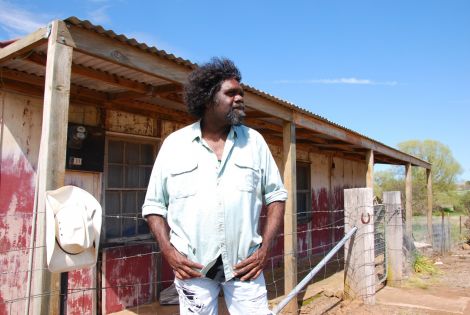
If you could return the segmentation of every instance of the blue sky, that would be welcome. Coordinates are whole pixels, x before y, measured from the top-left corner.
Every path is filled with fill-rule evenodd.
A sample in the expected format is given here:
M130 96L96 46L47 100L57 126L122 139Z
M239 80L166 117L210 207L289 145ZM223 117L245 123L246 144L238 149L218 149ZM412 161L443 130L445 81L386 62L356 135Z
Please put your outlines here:
M197 63L206 61L212 56L224 56L233 59L241 68L244 82L276 96L294 103L328 119L393 147L400 142L413 139L434 139L448 145L464 170L461 179L470 180L470 151L468 127L470 123L470 1L462 0L435 1L431 0L335 1L191 1L187 0L147 1L128 0L10 1L0 0L0 40L18 37L30 32L54 19L75 16L125 35Z

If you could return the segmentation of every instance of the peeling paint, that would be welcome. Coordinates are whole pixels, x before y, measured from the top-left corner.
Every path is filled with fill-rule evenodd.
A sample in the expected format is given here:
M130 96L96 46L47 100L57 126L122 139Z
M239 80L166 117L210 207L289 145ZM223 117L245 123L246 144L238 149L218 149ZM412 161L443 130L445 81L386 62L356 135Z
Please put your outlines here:
M120 111L108 110L106 117L106 128L111 131L148 136L153 136L154 120L153 118L147 116L139 115Z
M148 303L151 301L151 296L152 288L155 284L152 283L152 276L155 271L152 270L153 260L157 257L154 255L145 255L152 252L152 245L136 245L106 250L106 265L105 269L106 271L104 283L106 298L106 313L116 312L126 308Z

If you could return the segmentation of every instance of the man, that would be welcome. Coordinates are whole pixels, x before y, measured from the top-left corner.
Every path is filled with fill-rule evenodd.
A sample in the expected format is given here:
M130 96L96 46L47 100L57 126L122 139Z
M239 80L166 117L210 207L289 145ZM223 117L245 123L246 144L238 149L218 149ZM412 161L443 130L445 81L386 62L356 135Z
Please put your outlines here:
M262 272L267 260L269 249L282 221L287 193L283 186L277 167L266 143L259 133L240 124L245 116L240 72L231 60L214 58L191 73L185 86L184 97L190 113L198 117L199 121L173 133L162 144L152 172L142 212L165 257L175 274L175 283L179 296L181 314L217 314L217 299L222 287L230 314L269 314L265 284ZM267 209L267 219L261 236L258 231L260 211L264 203Z

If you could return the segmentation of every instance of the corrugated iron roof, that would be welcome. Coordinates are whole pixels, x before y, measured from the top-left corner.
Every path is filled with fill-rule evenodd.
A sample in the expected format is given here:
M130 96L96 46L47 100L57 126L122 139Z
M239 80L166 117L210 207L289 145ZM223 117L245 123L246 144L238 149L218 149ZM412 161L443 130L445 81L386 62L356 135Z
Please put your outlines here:
M127 44L140 49L157 55L189 68L193 69L198 66L188 60L183 59L165 51L152 46L148 46L147 44L139 42L133 38L129 38L122 34L116 34L114 31L105 29L101 26L92 24L89 20L81 20L76 17L72 16L64 20L64 22L89 30L93 31L100 34Z
M144 43L139 42L133 38L129 38L122 34L117 34L111 30L106 30L101 26L92 24L89 20L81 20L76 17L70 17L64 20L64 21L83 28L94 31L98 33L120 41L148 52L152 53L181 65L183 65L191 69L197 68L197 65L189 60L183 59L165 51L155 47L151 47ZM401 153L401 151L364 135L339 124L333 122L308 110L298 106L290 102L253 87L246 84L242 84L244 89L269 100L277 103L290 109L293 109L321 121L354 134L368 140L384 146L396 151Z
M155 47L151 47L144 43L139 42L133 38L129 38L122 34L117 34L113 31L104 29L102 26L93 24L87 20L81 20L73 16L64 20L64 22L99 34L118 41L122 42L151 54L154 54L182 66L192 69L196 68L197 64ZM291 109L333 126L368 140L389 148L397 152L402 152L398 150L368 137L355 131L333 122L306 109L246 84L243 84L244 89L256 95L274 102L289 109ZM78 63L91 68L99 68L103 71L108 71L128 78L132 80L149 83L149 80L152 84L159 85L165 81L151 76L146 75L145 79L142 77L143 73L129 69L122 69L114 64L101 61L97 64L95 59L85 55L75 54L73 58L80 59ZM40 69L33 69L30 65L27 70L13 60L8 61L9 65L21 71L26 71L30 73L39 74ZM15 40L2 42L3 47L15 41ZM81 84L88 86L86 79L81 79ZM106 87L111 91L119 90L110 86Z
M197 65L189 60L178 57L173 54L168 53L164 50L159 49L155 47L151 47L144 43L139 42L133 38L129 38L122 34L117 34L113 31L104 29L102 26L93 24L87 20L81 20L73 16L64 20L64 22L90 30L122 42L150 53L152 53L181 65L183 65L189 68L193 69L197 67ZM243 84L244 89L264 98L271 100L290 109L294 109L324 122L353 133L372 141L386 145L361 134L355 131L333 122L308 110L298 106L292 103L272 95L247 84Z

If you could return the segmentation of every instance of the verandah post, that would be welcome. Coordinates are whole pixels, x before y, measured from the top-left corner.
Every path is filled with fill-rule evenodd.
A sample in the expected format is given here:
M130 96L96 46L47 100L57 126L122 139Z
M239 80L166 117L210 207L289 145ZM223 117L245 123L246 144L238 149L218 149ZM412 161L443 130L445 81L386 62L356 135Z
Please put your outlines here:
M285 122L283 129L283 157L284 161L283 174L284 183L288 193L288 198L286 202L284 221L284 292L287 294L294 289L297 284L297 229L296 176L296 149L295 124L291 122ZM297 299L293 299L286 307L285 310L293 314L297 314L298 310Z

